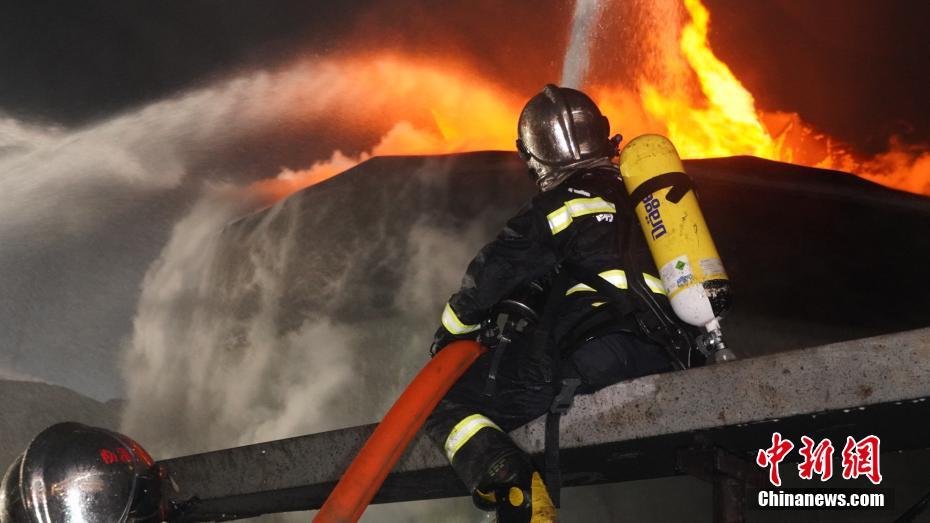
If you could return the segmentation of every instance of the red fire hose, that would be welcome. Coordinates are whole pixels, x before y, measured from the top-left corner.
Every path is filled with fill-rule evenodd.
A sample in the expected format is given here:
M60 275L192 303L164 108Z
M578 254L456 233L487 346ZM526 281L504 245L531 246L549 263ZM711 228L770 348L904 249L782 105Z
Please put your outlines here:
M486 349L475 341L458 341L450 344L441 351L425 366L408 386L382 420L342 477L314 519L314 523L354 523L359 519L391 470L436 405L454 383Z

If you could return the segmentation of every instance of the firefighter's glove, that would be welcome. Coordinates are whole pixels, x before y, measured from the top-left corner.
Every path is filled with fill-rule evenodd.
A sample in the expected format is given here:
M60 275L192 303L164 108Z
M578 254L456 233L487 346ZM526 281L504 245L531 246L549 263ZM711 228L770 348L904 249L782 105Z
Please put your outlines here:
M473 332L459 335L455 335L449 332L444 326L440 326L434 336L433 341L430 347L430 355L434 356L446 346L454 341L465 340L475 340L479 332Z

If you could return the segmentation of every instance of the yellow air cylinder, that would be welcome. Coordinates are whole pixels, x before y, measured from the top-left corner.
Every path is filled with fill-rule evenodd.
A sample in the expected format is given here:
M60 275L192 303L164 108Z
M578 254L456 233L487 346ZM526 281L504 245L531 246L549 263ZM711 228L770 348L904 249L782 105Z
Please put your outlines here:
M633 200L636 213L674 311L679 318L689 324L720 333L718 319L729 308L730 300L729 281L692 189L691 179L685 174L682 162L673 144L664 136L648 134L637 137L625 146L620 156L620 170L626 188Z

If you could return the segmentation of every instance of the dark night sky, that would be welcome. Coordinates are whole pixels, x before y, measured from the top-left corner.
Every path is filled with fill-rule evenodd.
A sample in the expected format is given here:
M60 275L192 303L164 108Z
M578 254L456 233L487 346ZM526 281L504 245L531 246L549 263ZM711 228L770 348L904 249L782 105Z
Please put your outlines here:
M483 72L528 92L558 75L572 4L550 0L527 2L449 1L440 9L427 0L402 0L390 3L355 0L335 2L287 0L274 2L204 1L57 2L44 0L29 2L6 2L0 9L0 110L13 115L74 125L240 70L277 65L295 56L384 48L427 54L452 54L476 65ZM930 141L930 106L926 94L930 76L930 2L915 0L884 2L875 0L767 1L707 0L712 16L712 45L757 98L761 108L797 111L815 126L868 152L882 148L891 134L901 134L911 141ZM514 77L515 63L525 74Z

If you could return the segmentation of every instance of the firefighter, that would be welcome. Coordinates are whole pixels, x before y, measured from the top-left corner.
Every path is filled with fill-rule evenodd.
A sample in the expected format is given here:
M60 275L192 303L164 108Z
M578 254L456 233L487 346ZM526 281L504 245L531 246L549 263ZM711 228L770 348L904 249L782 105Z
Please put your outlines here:
M501 300L530 288L541 289L545 297L526 323L536 323L517 336L506 336L509 346L502 356L496 349L484 354L448 392L426 423L429 436L441 448L481 509L496 510L499 523L556 521L556 509L542 473L506 433L550 411L559 396L591 392L620 381L683 366L679 350L690 350L669 341L669 303L613 160L617 155L619 136L610 139L608 120L588 96L577 90L548 85L527 103L519 117L517 148L540 190L470 262L459 290L446 302L431 350L433 354L455 339L477 339L491 346L496 325L488 317ZM569 382L574 390L562 390Z

